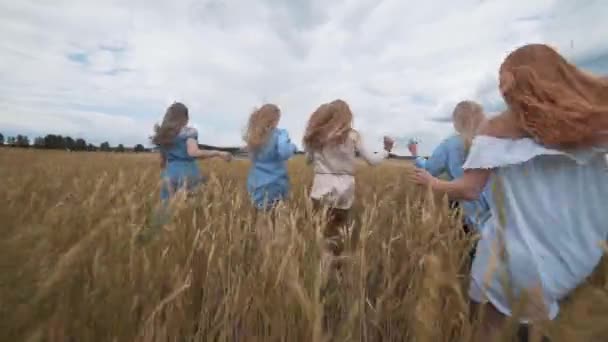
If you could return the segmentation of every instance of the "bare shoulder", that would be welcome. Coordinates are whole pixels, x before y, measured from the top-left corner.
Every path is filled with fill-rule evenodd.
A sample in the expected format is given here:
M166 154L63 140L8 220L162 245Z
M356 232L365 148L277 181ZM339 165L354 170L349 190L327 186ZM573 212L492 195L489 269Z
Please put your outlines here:
M499 138L519 139L527 136L521 128L515 115L506 110L497 116L484 121L480 126L478 130L478 135L482 135L491 136Z
M487 119L480 123L476 133L478 135L486 135L490 128L490 120L492 119Z

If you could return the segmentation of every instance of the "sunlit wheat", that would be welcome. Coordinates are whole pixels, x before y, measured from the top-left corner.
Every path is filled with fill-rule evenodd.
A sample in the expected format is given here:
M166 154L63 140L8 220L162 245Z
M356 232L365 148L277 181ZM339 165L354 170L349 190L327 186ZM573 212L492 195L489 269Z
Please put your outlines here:
M311 171L297 158L289 164L293 192L287 204L272 217L255 213L248 203L245 188L247 161L201 163L210 181L194 196L179 195L171 205L169 217L158 208L158 165L156 156L147 154L66 153L58 152L0 149L0 251L0 336L7 341L468 341L476 328L469 322L467 260L469 241L458 227L458 218L448 212L446 200L407 183L408 164L392 162L375 169L362 166L358 171L357 199L353 212L353 233L339 270L324 257L321 246L321 217L314 215L306 195L312 179ZM565 301L559 320L540 327L555 341L603 341L608 334L608 266L604 262L589 281Z

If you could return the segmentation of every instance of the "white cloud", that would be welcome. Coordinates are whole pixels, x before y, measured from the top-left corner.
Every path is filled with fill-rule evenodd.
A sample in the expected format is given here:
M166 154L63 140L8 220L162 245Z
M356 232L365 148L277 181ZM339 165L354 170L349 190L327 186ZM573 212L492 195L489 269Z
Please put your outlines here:
M496 72L502 59L513 48L528 42L547 42L556 46L569 57L584 62L608 56L608 27L601 22L608 14L608 7L603 0L573 2L565 0L432 0L421 2L394 0L349 0L328 2L319 0L231 0L121 1L65 0L49 2L0 0L0 131L79 134L92 139L132 144L146 141L154 122L160 120L166 106L175 100L185 102L190 108L193 123L200 128L200 142L216 144L240 144L241 132L251 109L265 101L275 102L283 109L282 124L299 141L308 116L320 103L339 97L349 102L355 114L356 126L367 135L367 142L379 144L382 134L422 138L421 151L426 153L452 130L449 123L438 123L427 119L448 116L454 104L464 98L477 99L493 109L501 104L496 88Z

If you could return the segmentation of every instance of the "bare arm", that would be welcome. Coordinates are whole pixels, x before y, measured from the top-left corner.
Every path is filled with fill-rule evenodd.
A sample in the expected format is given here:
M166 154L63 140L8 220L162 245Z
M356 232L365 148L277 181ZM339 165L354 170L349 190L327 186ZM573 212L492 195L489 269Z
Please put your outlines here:
M356 145L356 149L360 155L368 164L373 166L377 165L389 156L389 152L385 150L379 153L375 154L367 149L363 142L360 134L356 133L355 141Z
M159 155L160 159L160 164L161 170L164 170L166 166L166 158L163 152L161 151Z
M421 169L417 169L414 174L412 180L418 184L430 186L433 190L445 193L452 199L457 200L474 200L478 199L484 188L491 174L492 170L486 169L475 169L465 170L463 177L451 181L447 181L436 178L431 175L425 170Z
M220 157L226 159L231 155L226 152L217 151L203 150L199 149L197 140L193 138L189 138L187 141L187 152L190 157L204 159L216 157Z
M517 139L529 137L527 133L520 128L516 118L510 111L505 111L497 116L483 122L478 129L478 134L490 136L498 138L513 139Z

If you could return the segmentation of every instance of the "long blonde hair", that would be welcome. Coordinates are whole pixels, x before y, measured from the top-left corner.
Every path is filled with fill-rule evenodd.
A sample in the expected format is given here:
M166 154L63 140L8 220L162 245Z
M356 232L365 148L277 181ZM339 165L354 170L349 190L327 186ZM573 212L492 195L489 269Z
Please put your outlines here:
M308 122L303 141L304 146L312 150L320 150L327 146L336 146L344 143L352 129L353 115L347 103L342 100L338 99L329 103L323 104L313 112Z
M465 151L468 151L481 123L484 121L485 117L482 106L476 102L467 100L458 103L455 107L452 114L453 118L454 127L463 140L465 147Z
M246 130L243 139L246 142L248 151L254 152L260 149L268 140L274 128L275 129L280 117L280 109L275 104L265 104L258 109L255 109L250 116Z
M518 135L532 137L542 144L559 148L570 148L587 147L593 145L602 133L608 131L608 81L580 70L549 46L541 44L530 44L517 49L507 56L500 68L500 90L509 108L506 112L491 120L484 131L493 136Z
M158 146L164 147L172 145L176 136L177 136L183 127L187 125L189 118L188 109L183 103L175 102L167 108L167 109L162 122L160 125L156 124L154 128L154 134L151 138L152 143Z

